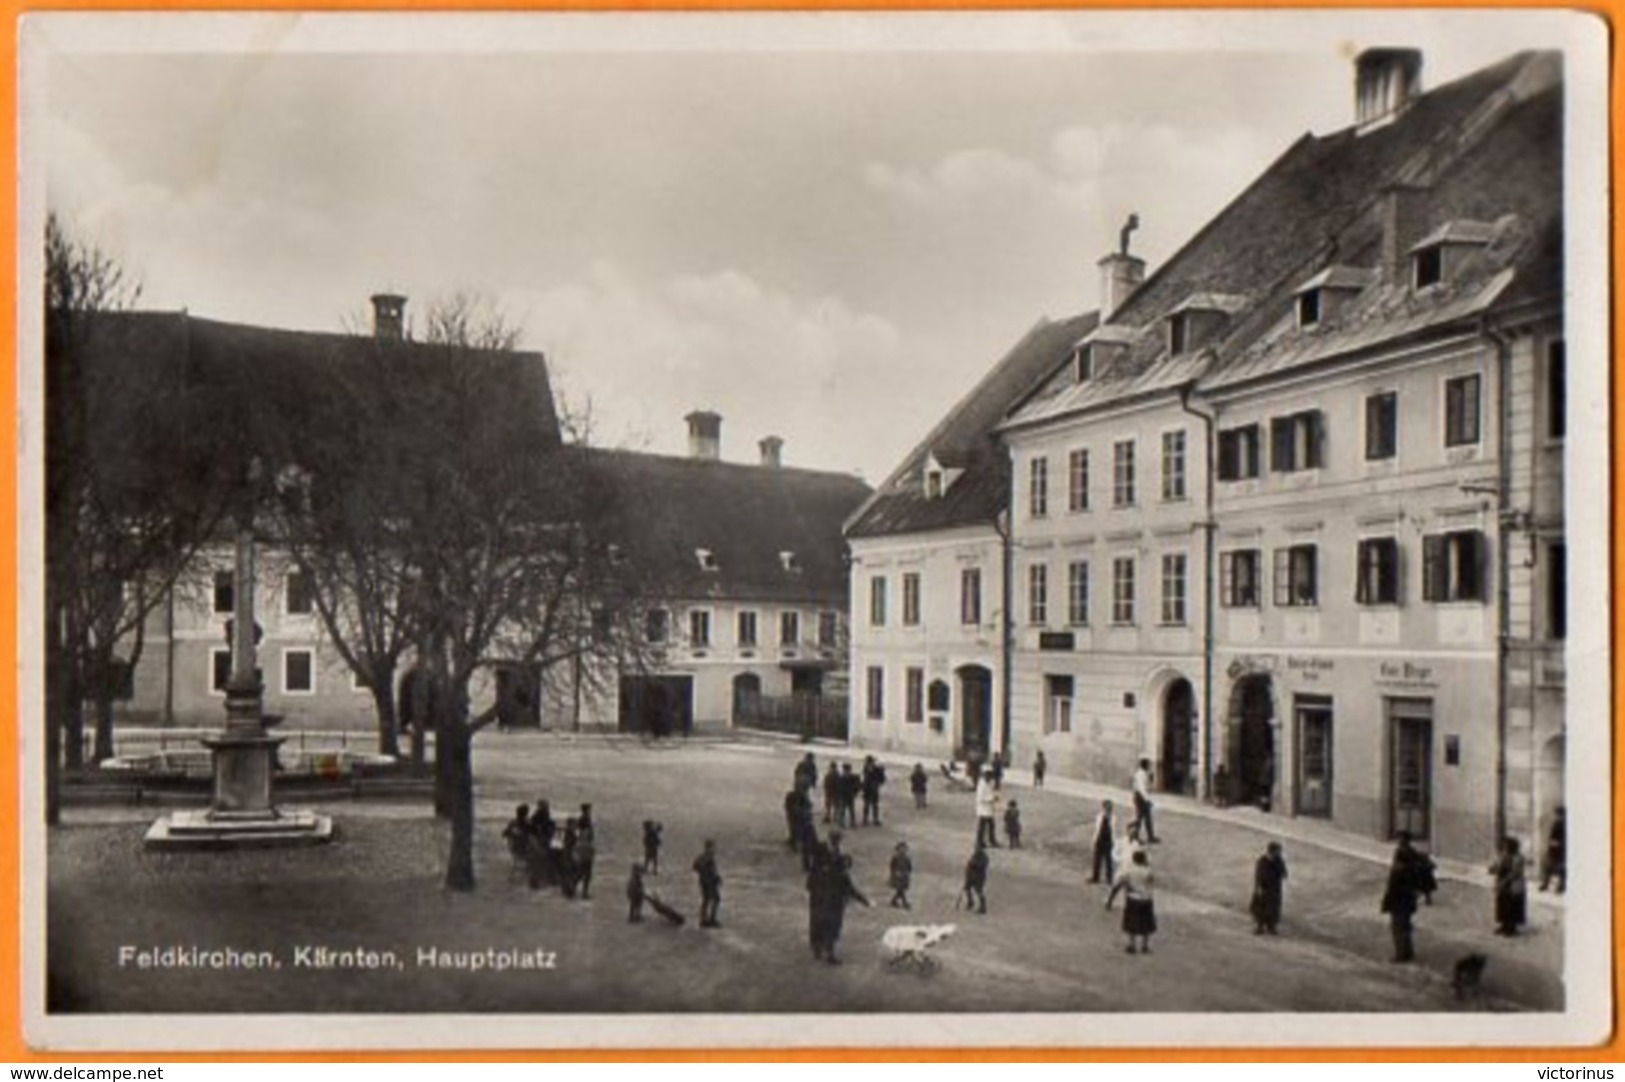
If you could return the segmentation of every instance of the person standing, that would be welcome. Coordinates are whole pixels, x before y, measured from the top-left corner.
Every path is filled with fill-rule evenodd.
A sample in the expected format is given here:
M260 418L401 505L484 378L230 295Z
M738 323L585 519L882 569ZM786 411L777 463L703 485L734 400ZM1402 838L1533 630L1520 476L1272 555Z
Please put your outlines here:
M1104 799L1094 821L1091 834L1091 850L1092 858L1090 883L1111 883L1115 881L1114 851L1116 843L1116 831L1113 804L1110 799Z
M974 903L976 913L983 914L987 912L985 891L990 861L982 840L978 838L975 848L965 867L964 880L962 895L966 910L972 909Z
M1003 816L1006 839L1012 849L1021 849L1021 838L1022 830L1021 815L1017 800L1012 798L1008 803Z
M848 829L857 828L857 800L862 787L862 778L852 770L852 763L842 763L842 772L840 776L840 805L836 822Z
M1565 893L1566 879L1566 808L1560 804L1554 811L1554 819L1549 831L1546 848L1542 859L1540 891L1545 893L1555 879L1557 894Z
M1002 792L1002 783L1005 765L1002 753L995 753L991 759L990 768L994 789Z
M793 784L810 791L816 787L819 777L813 752L807 752L801 760L799 760L794 770Z
M875 826L881 826L880 803L880 792L886 781L886 774L883 766L872 755L865 758L861 781L863 812L863 824L868 825L872 821Z
M840 775L836 763L831 761L823 778L822 786L824 798L824 808L823 823L829 824L837 820L839 815L840 793Z
M1393 963L1404 963L1414 961L1414 918L1420 896L1430 893L1429 883L1432 879L1431 862L1413 848L1411 834L1400 831L1380 908L1388 916L1393 944Z
M1042 788L1047 770L1047 761L1042 749L1038 749L1035 754L1032 770L1034 788Z
M988 771L982 770L977 773L974 801L977 819L977 844L991 848L998 847L995 816L998 798Z
M716 863L716 843L708 838L704 843L703 851L695 860L692 867L697 876L701 896L700 917L700 928L720 928L718 917L720 907L722 878Z
M799 781L785 794L783 805L787 834L787 845L794 851L798 849L801 841L801 804L805 798L803 789Z
M912 862L906 841L899 841L891 858L889 872L889 884L894 892L889 904L894 908L911 909L907 894L911 884L912 870Z
M1283 907L1284 883L1288 873L1279 842L1271 841L1256 862L1253 891L1249 908L1255 922L1255 935L1276 935Z
M653 820L644 820L642 834L645 871L651 874L659 875L659 860L662 843L663 824Z
M1132 792L1135 809L1135 819L1129 832L1138 836L1144 844L1157 844L1159 840L1155 834L1152 816L1153 805L1150 796L1152 775L1150 759L1141 757L1132 778Z
M924 810L927 806L927 800L929 777L922 764L917 762L910 776L910 788L914 799L914 803L917 810Z
M852 881L846 861L827 846L820 846L813 871L808 877L810 942L814 957L834 966L840 964L837 950L844 923L845 908L850 901L857 900L867 907L872 905Z
M1527 920L1526 864L1517 839L1508 836L1501 839L1498 858L1489 869L1495 880L1495 898L1494 909L1497 935L1515 936Z
M1126 953L1151 953L1149 939L1157 930L1154 905L1154 879L1145 850L1135 850L1130 861L1113 884L1105 904L1107 910L1111 910L1115 899L1120 892L1126 895L1122 928L1128 939Z
M643 880L644 867L641 862L633 861L631 865L630 874L626 889L629 910L628 923L639 923L643 921L642 911L646 896L646 892Z

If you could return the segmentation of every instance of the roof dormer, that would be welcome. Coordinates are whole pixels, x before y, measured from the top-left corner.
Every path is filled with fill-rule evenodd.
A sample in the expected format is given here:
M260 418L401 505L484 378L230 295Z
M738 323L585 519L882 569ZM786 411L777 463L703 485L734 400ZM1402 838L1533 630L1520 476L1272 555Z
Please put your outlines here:
M1126 326L1106 324L1098 327L1075 346L1072 358L1072 374L1074 383L1081 383L1107 375L1128 351L1133 339L1133 332Z
M1485 247L1495 238L1495 227L1492 223L1470 220L1459 220L1450 222L1429 234L1410 249L1412 268L1412 289L1420 291L1449 282L1456 277L1462 263L1474 253Z
M1245 299L1234 295L1211 293L1198 293L1189 297L1171 312L1167 318L1167 345L1170 356L1178 356L1198 351L1213 341L1226 326L1230 317L1245 306Z
M922 473L922 481L925 499L930 500L942 498L964 471L963 466L952 464L959 462L957 457L944 452L932 452L927 457Z
M695 554L696 560L701 570L707 572L717 572L721 569L716 556L712 550L704 548L695 548Z
M1301 329L1310 329L1336 321L1344 308L1363 290L1375 282L1376 274L1372 269L1335 265L1325 269L1298 287L1294 305L1297 326Z

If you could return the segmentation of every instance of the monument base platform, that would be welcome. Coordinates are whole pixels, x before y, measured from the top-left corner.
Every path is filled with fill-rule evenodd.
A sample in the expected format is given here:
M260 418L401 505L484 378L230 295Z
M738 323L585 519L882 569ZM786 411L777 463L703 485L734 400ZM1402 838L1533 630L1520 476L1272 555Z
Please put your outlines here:
M273 809L269 811L246 812L179 810L155 822L145 836L145 846L150 849L169 850L214 850L248 848L274 848L317 845L332 841L335 825L330 817L303 810L289 812Z

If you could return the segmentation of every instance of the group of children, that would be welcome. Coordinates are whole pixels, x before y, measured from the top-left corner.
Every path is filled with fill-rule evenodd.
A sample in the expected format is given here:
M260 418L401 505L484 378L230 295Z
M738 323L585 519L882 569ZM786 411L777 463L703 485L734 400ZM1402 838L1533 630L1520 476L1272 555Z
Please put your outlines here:
M582 804L578 815L564 819L561 824L553 818L549 801L539 800L534 809L525 804L518 805L513 819L506 824L502 834L516 870L523 870L530 889L557 887L568 898L589 898L596 856L595 833L590 802Z

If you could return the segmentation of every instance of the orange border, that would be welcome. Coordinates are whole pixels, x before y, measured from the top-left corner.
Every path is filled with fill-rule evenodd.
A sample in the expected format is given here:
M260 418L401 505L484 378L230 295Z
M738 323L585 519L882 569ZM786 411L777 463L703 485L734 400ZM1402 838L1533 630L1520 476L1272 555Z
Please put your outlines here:
M1619 958L1625 935L1625 877L1614 878L1614 1031L1608 1043L1592 1048L1415 1049L1396 1047L1356 1049L1276 1048L1151 1049L951 1048L876 1049L856 1048L748 1050L651 1049L596 1051L462 1051L298 1053L42 1054L24 1043L21 1016L21 853L18 725L0 733L0 928L14 931L0 936L0 1061L87 1063L328 1062L336 1060L370 1062L602 1062L912 1061L927 1060L1066 1062L1079 1060L1188 1063L1277 1061L1342 1062L1604 1062L1625 1060L1625 1036L1618 1019L1625 988ZM0 82L0 175L17 178L17 46L19 17L33 12L175 9L210 11L324 10L377 11L420 10L511 11L489 0L262 0L0 0L6 16L0 32L5 61ZM1408 0L1344 0L1306 5L1267 0L1241 5L1220 0L1145 0L1115 5L1083 0L782 0L559 0L535 5L537 10L721 11L1059 9L1293 8L1410 8ZM1625 0L1593 0L1577 4L1515 0L1429 0L1429 8L1545 8L1583 11L1599 16L1609 27L1610 117L1625 116L1625 80L1621 76L1621 43L1615 27L1625 10ZM18 719L18 602L14 577L0 587L0 718ZM0 566L17 567L17 456L0 454L0 513L13 528L0 531ZM16 447L17 376L15 362L0 372L0 432ZM1625 446L1616 427L1610 431L1613 474L1613 533L1625 528L1619 497L1625 489ZM12 183L0 195L0 252L16 253L18 192ZM1625 803L1616 791L1612 838L1615 869L1625 857ZM1625 172L1625 134L1612 124L1611 182L1617 186ZM1611 718L1616 732L1625 713L1625 674L1616 663ZM1614 268L1625 254L1617 193L1610 209ZM17 308L0 305L0 342L16 343ZM1625 551L1613 550L1611 568L1614 593L1625 590ZM1625 416L1625 380L1616 380L1610 390L1614 418ZM1617 645L1625 631L1625 605L1614 605L1611 637ZM1614 739L1613 776L1625 778L1625 741ZM0 278L16 298L18 265L12 257ZM1612 310L1625 306L1625 282L1615 273Z

